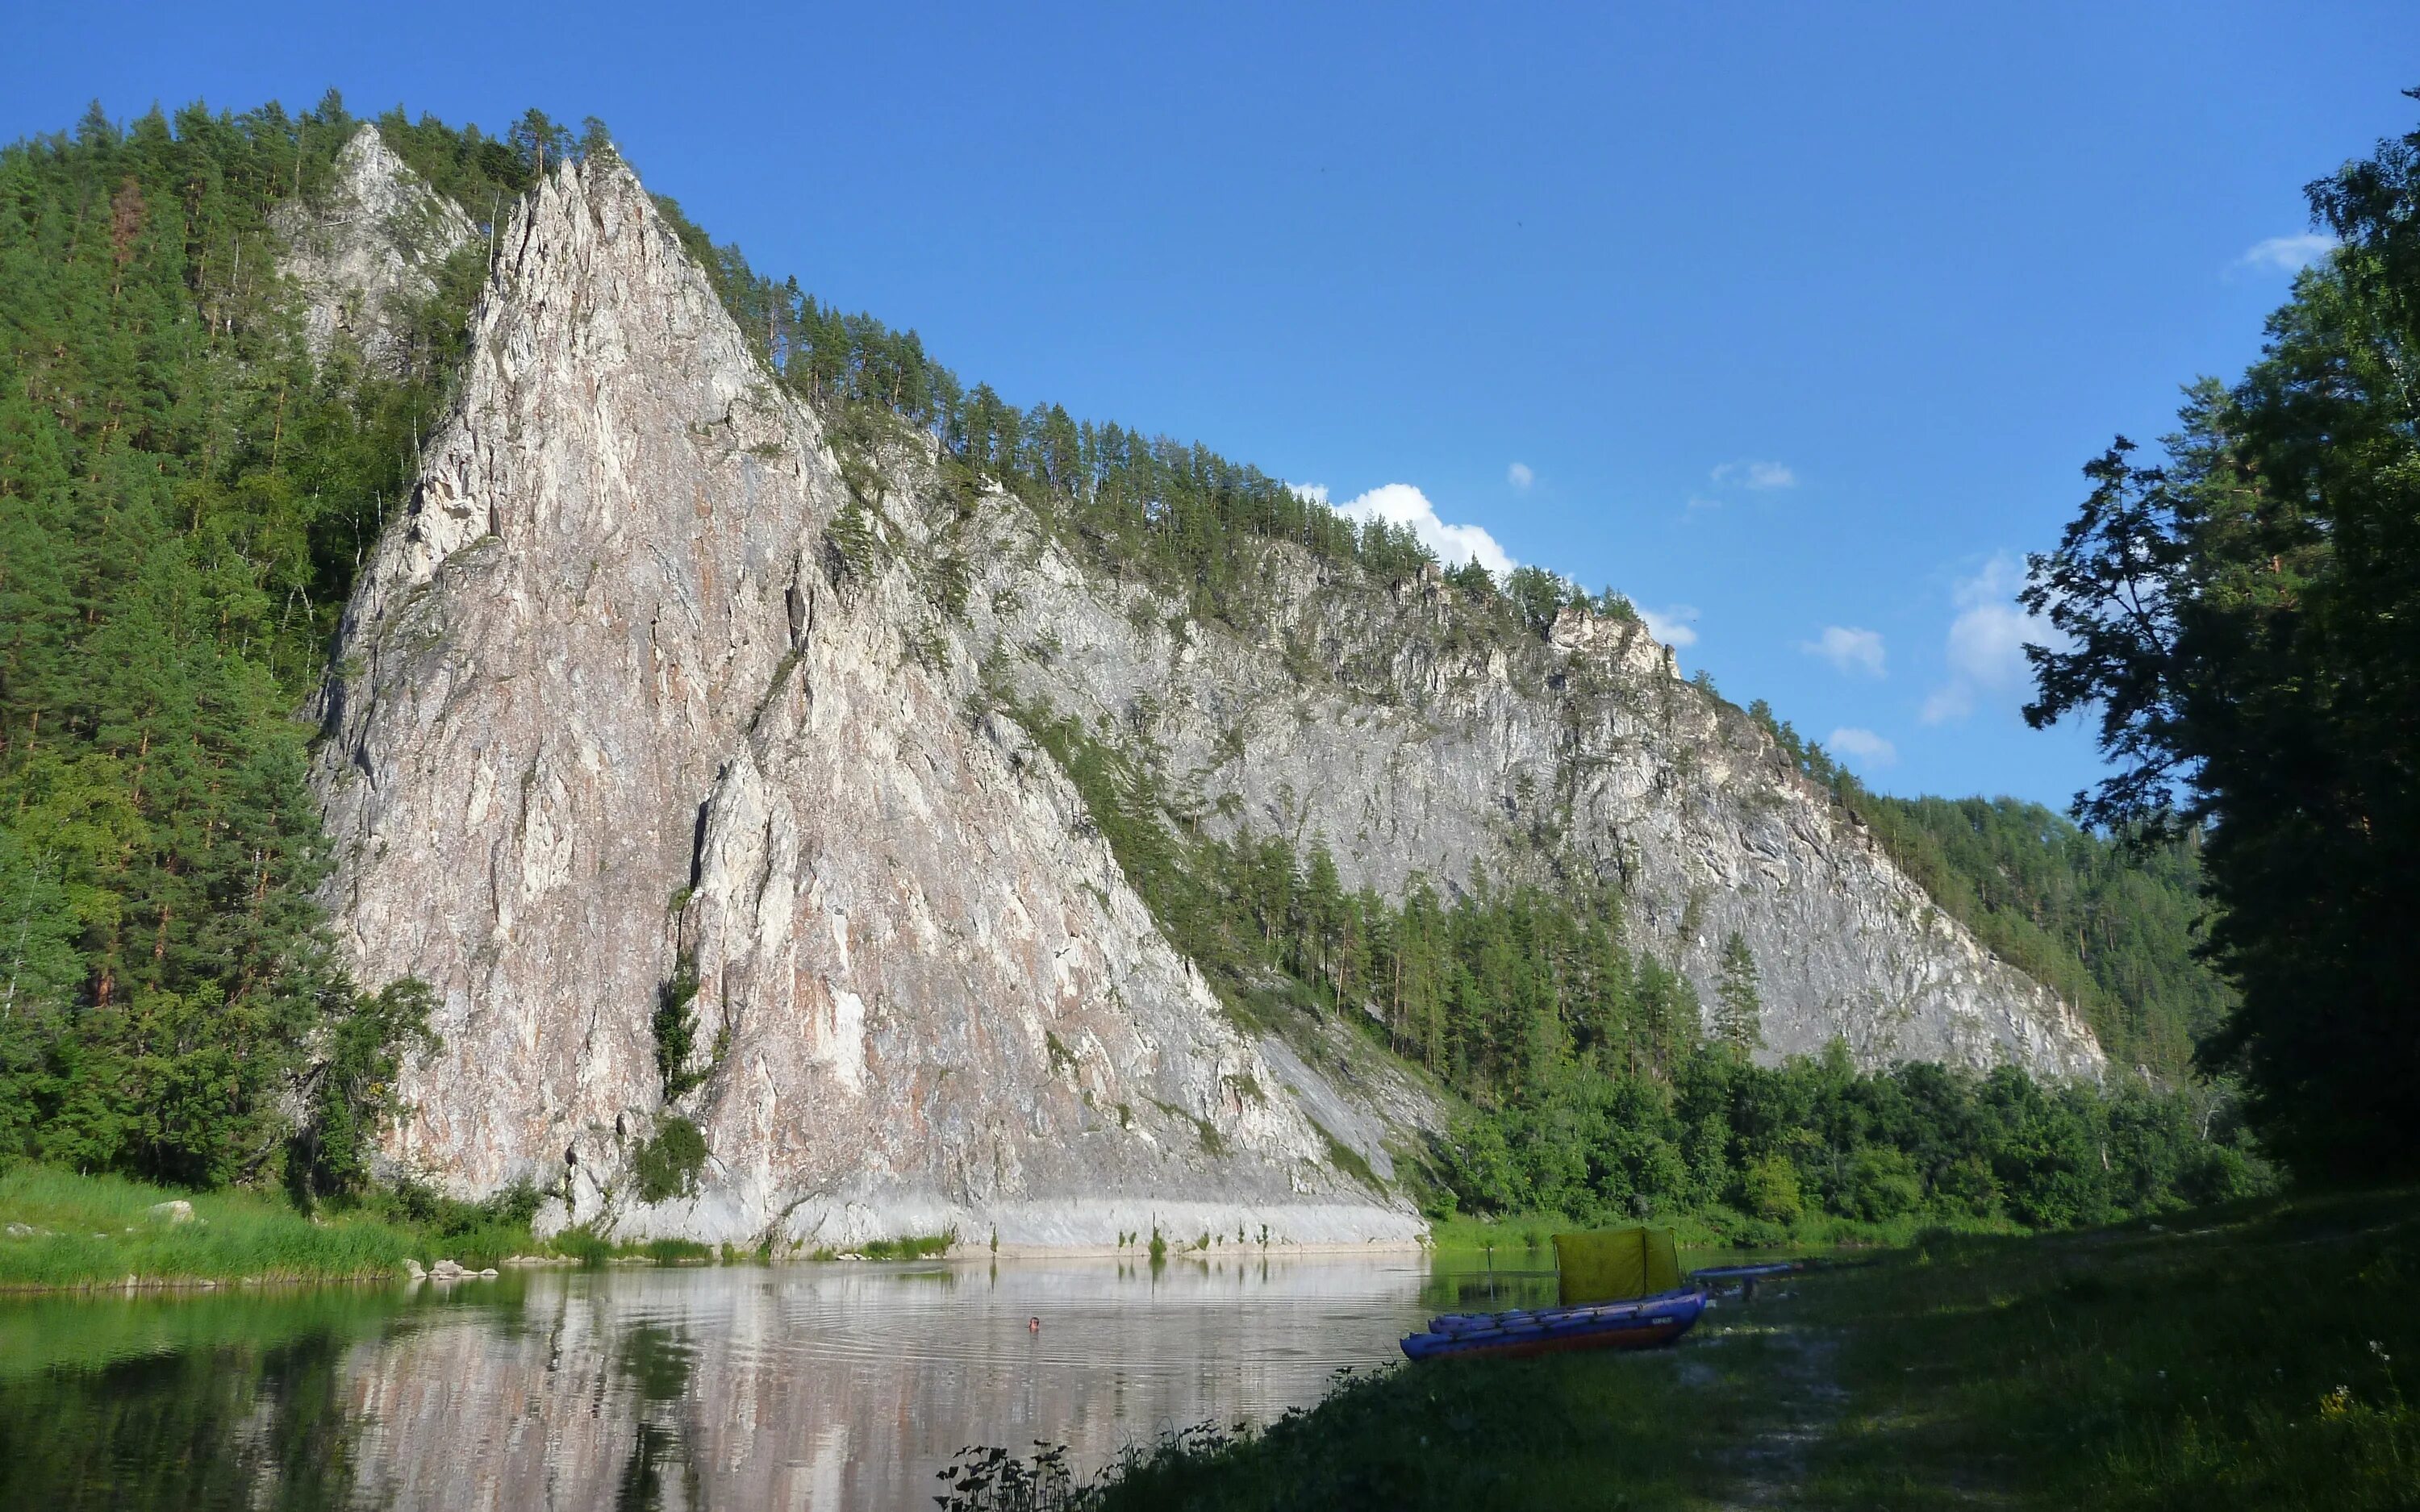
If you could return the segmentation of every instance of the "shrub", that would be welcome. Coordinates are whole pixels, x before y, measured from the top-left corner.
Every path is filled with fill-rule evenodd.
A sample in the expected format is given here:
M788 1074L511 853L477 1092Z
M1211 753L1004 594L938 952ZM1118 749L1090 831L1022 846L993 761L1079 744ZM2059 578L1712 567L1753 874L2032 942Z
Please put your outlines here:
M1911 1157L1894 1148L1868 1146L1857 1150L1847 1165L1842 1202L1849 1214L1871 1222L1885 1222L1913 1213L1922 1201L1922 1185Z
M1754 1158L1744 1166L1739 1180L1743 1205L1754 1215L1776 1223L1788 1224L1796 1222L1803 1215L1804 1204L1794 1165L1784 1156L1774 1154Z
M692 1197L697 1194L697 1178L709 1154L701 1131L688 1119L676 1116L664 1118L654 1136L639 1146L631 1165L641 1201L653 1204L678 1196Z

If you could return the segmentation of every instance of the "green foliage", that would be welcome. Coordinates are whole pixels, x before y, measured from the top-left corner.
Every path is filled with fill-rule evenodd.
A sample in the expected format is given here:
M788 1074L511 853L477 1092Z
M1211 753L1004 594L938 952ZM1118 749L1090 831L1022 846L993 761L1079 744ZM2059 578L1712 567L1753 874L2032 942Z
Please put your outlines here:
M111 1176L81 1176L40 1166L23 1166L0 1174L0 1220L31 1231L0 1238L0 1288L112 1286L132 1273L150 1283L244 1277L292 1280L320 1280L396 1273L404 1258L415 1252L412 1230L365 1213L315 1222L274 1196L240 1192L201 1194ZM192 1203L194 1221L169 1224L152 1213L154 1205L181 1199Z
M396 1077L411 1048L433 1049L437 1039L427 1024L433 998L427 983L407 977L391 983L378 994L359 996L324 1026L318 1059L307 1079L309 1113L295 1132L287 1165L289 1186L302 1203L360 1191L368 1184L374 1134L397 1110Z
M418 443L442 412L480 265L475 253L444 267L440 294L408 321L399 373L368 373L348 358L312 364L284 299L268 217L282 200L318 193L354 122L333 95L310 115L153 113L120 130L95 113L76 131L0 149L0 868L9 918L0 921L0 1149L87 1169L114 1169L200 1185L284 1176L299 1191L328 1192L360 1180L365 1122L385 1113L393 1047L370 1042L381 1027L409 1042L417 1021L408 997L358 996L331 960L313 890L327 869L294 709L315 686L357 561L411 484ZM426 161L438 133L419 131L405 156ZM312 1112L299 1139L286 1110Z
M1762 1046L1761 1008L1759 976L1753 953L1741 933L1734 931L1726 936L1722 948L1713 1028L1714 1038L1744 1055Z
M1814 1505L1925 1507L1985 1501L2013 1507L2407 1507L2420 1454L2420 1410L2401 1383L2420 1344L2420 1314L2409 1296L2416 1206L2411 1192L2349 1194L2206 1215L2182 1233L2152 1225L2024 1240L1928 1236L1922 1249L1809 1281L1783 1316L1842 1341L1836 1358L1846 1409L1808 1459Z
M693 1122L675 1115L661 1119L654 1135L640 1145L632 1154L631 1168L640 1200L649 1204L697 1196L697 1178L710 1155L702 1133Z
M711 1068L692 1065L695 1037L691 1008L700 987L694 958L685 951L677 959L674 977L659 986L657 1003L651 1021L658 1067L662 1082L664 1102L668 1104L704 1082Z
M1739 1188L1742 1206L1752 1215L1773 1223L1787 1225L1795 1223L1803 1215L1804 1204L1795 1166L1780 1153L1770 1153L1750 1158L1739 1173Z
M932 1235L913 1235L871 1241L860 1247L860 1253L864 1258L877 1260L916 1259L946 1256L957 1241L954 1230Z
M2208 382L2192 391L2164 466L2141 466L2124 437L2085 469L2093 490L2054 551L2035 557L2024 602L2059 628L2065 643L2033 652L2039 697L2026 715L2038 726L2071 715L2093 718L2116 773L2078 799L2079 812L2112 829L2162 837L2207 823L2203 859L2216 905L2210 949L2242 993L2203 1061L2244 1076L2257 1123L2288 1162L2310 1175L2409 1172L2420 1164L2420 1038L2413 1033L2412 983L2420 978L2420 872L2411 861L2420 831L2420 434L2414 434L2412 353L2420 347L2420 131L2308 187L2314 218L2341 246L2296 281L2294 300L2270 318L2265 354L2231 390Z
M2200 1090L2154 1091L2130 1082L2109 1096L2085 1087L2047 1088L2006 1066L1981 1076L1920 1062L1861 1074L1836 1043L1832 1053L1761 1068L1721 1044L1693 1052L1668 1082L1614 1068L1561 1068L1508 1106L1466 1118L1441 1150L1447 1176L1465 1210L1481 1213L1556 1212L1587 1227L1646 1215L1697 1218L1710 1239L1775 1243L1837 1221L2063 1227L2172 1210L2261 1190L2269 1179L2229 1103Z
M587 1225L579 1225L566 1229L553 1237L552 1249L586 1269L602 1268L615 1257L617 1246Z
M427 1260L449 1257L471 1269L494 1268L512 1257L537 1253L547 1248L533 1237L532 1225L544 1196L526 1181L509 1186L478 1202L463 1202L420 1183L404 1181L389 1191L372 1196L365 1205L390 1222L420 1237L415 1254Z

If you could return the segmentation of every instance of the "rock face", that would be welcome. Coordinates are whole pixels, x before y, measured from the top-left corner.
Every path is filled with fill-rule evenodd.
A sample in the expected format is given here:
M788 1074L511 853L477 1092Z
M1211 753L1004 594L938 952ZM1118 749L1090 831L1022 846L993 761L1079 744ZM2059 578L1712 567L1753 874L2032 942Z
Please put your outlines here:
M423 978L438 991L441 1051L409 1071L392 1160L466 1196L525 1180L556 1194L544 1217L623 1233L845 1249L876 1238L941 1232L1002 1246L1094 1246L1206 1234L1302 1245L1413 1238L1417 1215L1338 1169L1343 1149L1389 1178L1388 1145L1440 1115L1413 1077L1350 1064L1347 1032L1301 1048L1240 1033L1130 888L1068 779L1000 704L1046 702L1128 749L1212 825L1327 844L1348 886L1591 875L1622 887L1637 942L1678 963L1710 1001L1722 942L1737 933L1757 959L1772 1054L1844 1041L1869 1065L1913 1057L2098 1077L2102 1052L2067 1005L1984 951L1788 763L1751 718L1676 677L1670 653L1636 625L1567 610L1543 640L1472 637L1450 585L1330 577L1290 547L1267 548L1264 629L1249 634L1187 621L1180 605L1092 569L1006 494L967 502L938 484L928 440L900 436L843 466L815 416L779 389L626 167L603 157L549 177L503 233L455 415L428 447L420 486L362 576L324 699L316 779L337 859L327 897L361 979ZM346 148L353 203L394 206L419 193L367 131ZM423 264L359 249L327 264L329 286L397 289ZM368 293L338 293L329 309L371 310Z
M845 565L829 528L850 498L814 416L777 391L628 169L602 158L548 179L504 236L458 409L348 609L317 774L338 863L329 896L364 980L417 975L437 988L442 1052L411 1072L393 1156L466 1194L525 1180L567 1193L552 1222L601 1220L624 1232L832 1246L951 1229L969 1242L1108 1246L1125 1236L1218 1230L1303 1243L1411 1239L1418 1217L1333 1170L1325 1141L1129 890L1064 777L1011 725L965 713L975 671L962 645L912 639L922 600L897 565ZM686 1171L671 1113L695 1125L709 1154ZM673 1167L648 1188L632 1175L643 1147Z
M976 637L995 648L994 675L1092 726L1115 730L1218 829L1280 833L1301 852L1324 841L1345 885L1398 895L1414 872L1456 888L1480 863L1496 878L1587 874L1621 886L1635 930L1714 1001L1723 942L1738 933L1758 964L1768 1057L1818 1050L1838 1038L1865 1066L1923 1058L1978 1068L2009 1061L2048 1077L2100 1077L2104 1057L2087 1025L2057 996L1992 955L1880 852L1856 821L1799 774L1754 719L1677 678L1671 653L1638 625L1565 609L1543 643L1459 642L1452 589L1434 579L1395 589L1322 577L1307 554L1279 547L1266 562L1268 635L1257 643L1195 622L1142 588L1101 581L1013 510L986 511L991 538L969 556L988 565L970 602Z
M476 234L461 209L431 190L387 147L375 127L364 123L347 143L336 160L336 181L318 203L291 201L281 207L275 225L289 246L285 269L302 293L305 340L314 357L324 359L342 340L357 345L365 364L378 371L393 370L403 362L401 321L411 305L435 292L435 268Z

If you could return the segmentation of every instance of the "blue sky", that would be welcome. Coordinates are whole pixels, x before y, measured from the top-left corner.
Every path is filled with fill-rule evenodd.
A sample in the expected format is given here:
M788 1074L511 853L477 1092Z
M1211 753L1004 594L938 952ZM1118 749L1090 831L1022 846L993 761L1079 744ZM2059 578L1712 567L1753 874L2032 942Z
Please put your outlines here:
M2420 115L2420 12L2401 3L1936 7L1004 8L666 6L62 6L0 0L0 138L69 127L95 97L116 116L183 102L308 104L333 84L365 115L393 104L499 128L526 106L605 119L647 180L764 269L921 333L970 382L1204 442L1344 501L1359 499L1480 529L1506 555L1621 589L1687 639L1681 656L1742 702L1760 696L1819 739L1845 730L1853 764L1886 791L2011 793L2060 805L2098 769L2083 732L2025 732L2010 656L2024 630L2007 603L2024 552L2050 545L2082 492L2077 469L2116 433L2161 435L2182 382L2252 359L2308 231L2299 186Z

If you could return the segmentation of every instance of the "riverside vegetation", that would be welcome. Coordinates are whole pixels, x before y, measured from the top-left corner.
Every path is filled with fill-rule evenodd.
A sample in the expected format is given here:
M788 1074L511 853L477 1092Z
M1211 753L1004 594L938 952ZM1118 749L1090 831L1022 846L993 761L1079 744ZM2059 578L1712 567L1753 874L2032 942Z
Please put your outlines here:
M577 1227L540 1241L530 1230L539 1196L528 1188L513 1189L483 1202L468 1204L411 1185L369 1190L334 1212L302 1213L281 1195L231 1187L203 1193L169 1188L114 1175L78 1175L33 1164L0 1172L0 1223L7 1224L7 1241L0 1243L0 1292L122 1287L174 1288L218 1282L292 1283L394 1278L412 1260L428 1266L448 1258L475 1273L518 1258L588 1265L620 1262L684 1264L753 1257L675 1239L616 1243ZM181 1202L189 1211L165 1211Z

